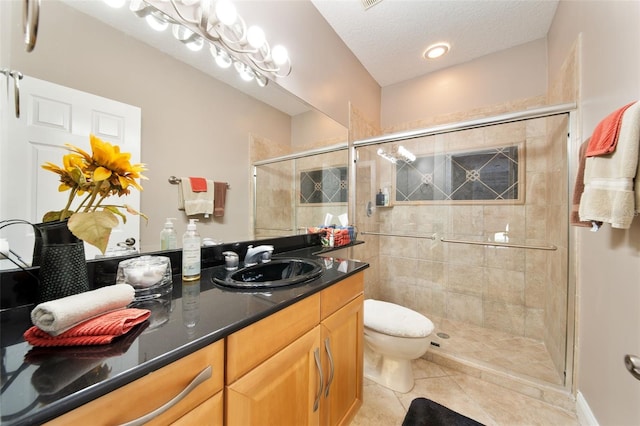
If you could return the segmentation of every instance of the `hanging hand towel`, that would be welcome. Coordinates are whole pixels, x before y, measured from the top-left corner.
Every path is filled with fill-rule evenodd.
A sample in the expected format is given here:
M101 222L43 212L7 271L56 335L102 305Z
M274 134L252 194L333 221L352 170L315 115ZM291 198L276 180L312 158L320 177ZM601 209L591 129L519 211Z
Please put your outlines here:
M207 181L205 178L199 177L189 177L192 192L206 192L208 188L207 185Z
M179 201L178 205L179 209L184 209L187 216L190 216L202 214L207 217L214 212L214 183L210 180L206 180L206 191L196 192L193 190L190 184L186 184L186 182L190 182L191 179L187 177L182 177L179 184Z
M86 320L103 314L107 312L122 309L134 300L135 292L133 287L128 284L116 284L38 304L31 312L32 323L40 329L51 335L55 336Z
M224 217L226 197L227 186L228 186L226 182L215 182L214 185L215 196L214 199L214 217Z
M586 152L586 156L589 157L608 154L614 151L616 148L618 141L622 118L624 113L633 103L629 103L610 114L597 125L593 132Z
M150 311L146 309L131 308L127 308L116 311L110 312L88 320L56 336L52 336L34 325L24 333L24 337L27 342L34 346L71 346L94 345L109 344L117 337L125 334L139 324L147 320L150 315Z
M586 152L590 139L589 137L580 147L578 160L579 162L574 187L571 210L570 213L570 224L574 226L588 227L592 227L592 221L581 221L579 215L579 206L581 197L584 191L584 171L586 160ZM599 221L597 225L602 225Z
M610 223L613 228L629 229L636 211L640 208L640 187L638 166L640 151L640 103L635 103L624 112L621 124L617 147L615 151L608 155L587 158L585 166L584 183L584 191L580 201L579 214L581 221L597 221Z

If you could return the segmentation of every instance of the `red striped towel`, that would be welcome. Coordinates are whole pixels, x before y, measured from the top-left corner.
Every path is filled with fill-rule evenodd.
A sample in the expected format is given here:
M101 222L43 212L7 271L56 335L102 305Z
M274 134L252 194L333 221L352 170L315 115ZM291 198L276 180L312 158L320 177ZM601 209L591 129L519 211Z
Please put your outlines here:
M34 346L71 346L94 345L109 344L117 337L127 333L135 326L147 320L150 315L150 311L146 309L130 308L109 312L81 323L61 334L53 336L43 331L34 325L26 331L23 336L27 342Z
M606 117L598 124L594 130L587 148L585 156L590 157L608 154L614 151L617 145L619 132L623 114L634 102L632 102L618 109Z
M207 192L208 189L207 182L206 178L200 177L189 177L192 192Z

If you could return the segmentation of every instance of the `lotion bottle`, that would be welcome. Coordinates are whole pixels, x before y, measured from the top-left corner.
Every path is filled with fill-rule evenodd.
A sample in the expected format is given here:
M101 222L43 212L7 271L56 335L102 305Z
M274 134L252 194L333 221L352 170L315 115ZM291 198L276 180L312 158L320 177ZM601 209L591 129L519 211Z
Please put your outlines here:
M182 277L183 281L194 281L200 279L201 271L201 240L196 228L196 219L190 219L190 223L187 225L187 229L183 236L182 261Z
M383 205L385 206L390 206L389 191L387 187L384 187L383 192Z
M176 218L167 218L163 228L160 234L161 244L161 250L177 249L177 235L172 221Z

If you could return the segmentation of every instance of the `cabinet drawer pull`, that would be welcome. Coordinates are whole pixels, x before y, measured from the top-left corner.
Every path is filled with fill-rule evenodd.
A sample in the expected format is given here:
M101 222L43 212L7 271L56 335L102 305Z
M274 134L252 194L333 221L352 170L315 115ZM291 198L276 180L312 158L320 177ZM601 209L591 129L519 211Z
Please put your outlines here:
M322 396L323 382L324 381L323 376L321 364L319 348L316 348L314 352L314 356L317 369L319 374L318 391L314 402L313 411L314 412L318 410L321 396Z
M329 376L326 387L325 393L325 397L329 397L329 390L334 377L334 363L330 346L330 339L328 336L325 340L325 349L327 353L330 364L330 371Z
M208 366L198 374L180 393L162 406L138 418L123 424L120 426L136 426L141 425L149 421L163 413L174 406L187 396L192 390L205 381L212 377L212 366Z

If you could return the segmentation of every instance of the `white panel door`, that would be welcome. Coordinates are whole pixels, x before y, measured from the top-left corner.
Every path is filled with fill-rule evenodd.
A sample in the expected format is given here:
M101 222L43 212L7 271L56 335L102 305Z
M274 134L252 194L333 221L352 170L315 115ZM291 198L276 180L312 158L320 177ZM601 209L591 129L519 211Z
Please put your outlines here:
M141 112L140 108L34 78L26 76L20 82L20 94L21 112L20 119L5 113L3 119L8 126L1 139L2 146L3 166L0 175L2 192L0 206L3 219L22 218L34 223L41 222L44 214L52 210L61 210L67 202L68 192L58 192L58 175L40 168L44 162L51 162L61 166L65 143L70 143L90 153L89 133L93 133L103 140L120 146L121 152L131 152L131 163L140 163L141 123ZM12 249L30 263L33 242L33 231L27 227L11 226L4 229L3 235L7 235ZM134 237L138 248L140 217L127 214L127 223L114 228L109 243L109 249L130 237ZM127 197L113 197L111 204L127 204L138 210L140 206L140 192L134 189ZM100 252L95 247L85 244L87 259L92 259ZM8 107L3 99L3 110Z

